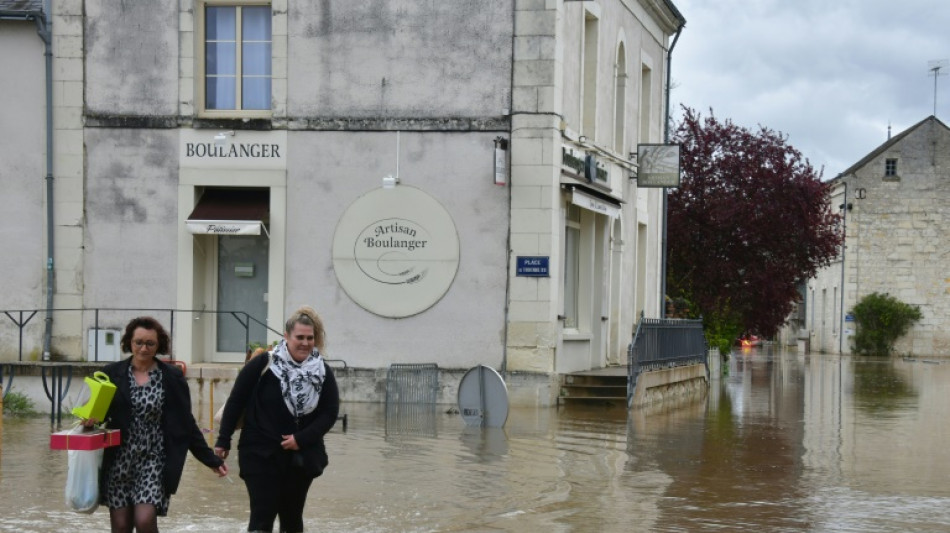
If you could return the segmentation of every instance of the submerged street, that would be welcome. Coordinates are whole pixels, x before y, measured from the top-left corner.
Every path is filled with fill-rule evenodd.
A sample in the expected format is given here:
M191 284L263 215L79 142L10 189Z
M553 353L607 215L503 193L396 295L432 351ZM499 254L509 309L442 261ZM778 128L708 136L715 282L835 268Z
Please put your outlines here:
M304 516L309 531L371 532L502 531L894 531L950 531L950 408L950 361L882 359L780 353L767 345L732 354L728 375L713 381L706 397L685 405L667 405L628 413L622 408L513 409L503 430L466 428L460 416L447 413L452 406L420 411L412 420L386 420L384 405L344 403L342 410L349 417L346 432L339 425L326 437L331 465L314 484ZM108 531L107 509L86 516L68 511L63 500L67 461L65 452L48 449L49 420L43 417L21 420L7 417L3 422L0 449L0 532ZM231 481L220 479L190 458L178 493L172 499L168 517L158 520L162 531L244 531L248 500L233 459Z

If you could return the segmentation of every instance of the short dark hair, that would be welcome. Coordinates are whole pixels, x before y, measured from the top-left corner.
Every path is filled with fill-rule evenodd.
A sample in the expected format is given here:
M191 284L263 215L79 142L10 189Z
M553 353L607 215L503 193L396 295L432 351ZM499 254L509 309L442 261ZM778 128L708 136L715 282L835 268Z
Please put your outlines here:
M135 330L141 328L157 332L158 344L156 354L170 355L170 350L171 340L169 335L161 324L155 318L147 316L133 318L126 326L125 330L120 342L120 346L124 353L132 353L131 341Z

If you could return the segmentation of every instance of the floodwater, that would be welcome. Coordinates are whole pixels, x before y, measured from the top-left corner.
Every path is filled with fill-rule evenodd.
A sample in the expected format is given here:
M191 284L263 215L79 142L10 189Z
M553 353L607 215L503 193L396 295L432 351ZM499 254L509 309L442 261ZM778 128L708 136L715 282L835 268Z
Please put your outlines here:
M731 355L727 375L712 383L708 395L691 402L633 412L605 407L512 410L504 429L466 428L460 416L445 412L450 406L412 414L412 419L386 420L384 406L345 403L348 429L335 428L327 438L331 465L312 487L304 517L309 531L354 532L562 532L715 531L950 532L950 360L880 360L822 355L770 354L768 347ZM67 465L66 452L48 450L49 419L4 420L0 437L0 532L108 531L108 512L101 508L90 516L67 511L62 497ZM244 531L247 517L246 495L233 462L232 484L189 458L179 493L172 498L169 516L158 520L162 531Z

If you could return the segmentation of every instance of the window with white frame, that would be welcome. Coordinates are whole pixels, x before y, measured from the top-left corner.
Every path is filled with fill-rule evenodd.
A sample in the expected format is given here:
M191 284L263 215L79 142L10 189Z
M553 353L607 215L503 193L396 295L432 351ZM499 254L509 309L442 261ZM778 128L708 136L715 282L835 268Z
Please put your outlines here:
M580 250L581 228L581 208L575 205L569 204L566 211L565 243L564 254L565 261L564 268L564 328L578 328L580 276Z
M199 56L199 92L202 110L209 115L267 116L271 110L272 13L270 4L233 2L228 3L206 2L200 11L199 22L200 42L202 46Z

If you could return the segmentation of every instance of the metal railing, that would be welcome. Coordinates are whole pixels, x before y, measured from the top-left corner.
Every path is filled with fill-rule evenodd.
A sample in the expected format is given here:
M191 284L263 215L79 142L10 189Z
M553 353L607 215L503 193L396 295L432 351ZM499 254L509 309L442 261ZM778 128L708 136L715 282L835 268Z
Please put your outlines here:
M386 390L386 434L409 434L434 436L436 432L436 409L439 387L439 369L437 364L431 363L422 364L391 364L387 373Z
M51 317L57 313L80 313L84 315L91 313L92 318L82 326L96 332L105 328L102 323L103 319L101 315L106 314L112 317L122 316L119 319L113 318L110 323L124 325L129 319L142 314L150 314L161 320L168 315L168 321L164 324L173 340L176 321L176 315L187 314L200 316L209 314L231 316L243 327L245 334L245 347L250 345L250 329L253 324L257 324L278 335L284 334L270 327L266 323L244 311L226 310L190 310L159 308L116 308L101 307L97 308L64 308L52 309ZM24 331L37 313L46 310L40 309L28 309L24 310L6 310L0 311L9 318L18 329L18 361L23 361L23 355ZM93 351L87 358L91 361L99 362L99 343L95 342Z
M144 314L150 314L160 318L167 314L169 320L165 326L173 339L176 314L186 313L199 315L204 314L231 315L245 328L245 346L250 346L250 326L255 323L279 335L283 334L246 312L240 311L184 310L161 308L63 308L50 310L52 314L45 320L53 320L52 316L56 313L92 313L90 322L83 321L83 328L87 328L98 337L98 332L106 328L102 327L101 314L106 314L111 317L110 324L123 324L133 316ZM50 417L51 425L60 424L62 419L62 405L70 386L74 367L79 362L73 361L41 361L25 363L40 365L42 382L45 394L51 403ZM18 363L23 363L23 356L25 332L31 321L42 309L28 309L24 310L1 310L18 329L18 355L17 362L8 362L0 361L0 386L4 397L9 393ZM99 343L94 341L92 354L87 354L87 359L99 363ZM3 387L4 372L7 378L6 386ZM347 368L344 360L343 367Z
M642 314L632 341L628 348L628 382L627 393L628 405L632 402L640 373L656 370L699 363L705 364L708 378L708 345L704 336L702 319L647 319Z

